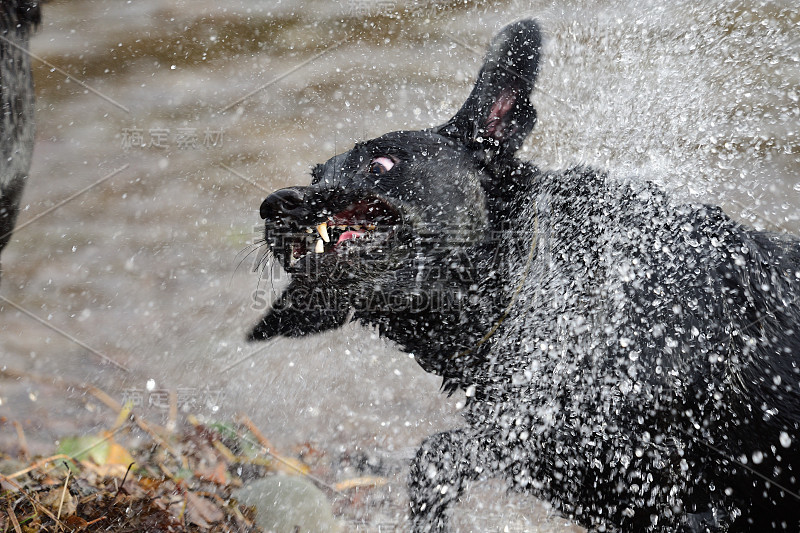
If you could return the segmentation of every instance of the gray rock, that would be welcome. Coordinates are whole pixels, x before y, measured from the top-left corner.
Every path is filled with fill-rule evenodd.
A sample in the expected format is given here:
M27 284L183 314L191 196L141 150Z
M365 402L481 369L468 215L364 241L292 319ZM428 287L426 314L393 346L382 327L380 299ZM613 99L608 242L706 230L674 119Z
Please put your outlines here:
M277 475L257 480L234 492L233 496L241 503L257 508L256 522L259 527L275 533L337 533L341 531L341 525L333 515L330 503L324 493L304 478L290 476Z

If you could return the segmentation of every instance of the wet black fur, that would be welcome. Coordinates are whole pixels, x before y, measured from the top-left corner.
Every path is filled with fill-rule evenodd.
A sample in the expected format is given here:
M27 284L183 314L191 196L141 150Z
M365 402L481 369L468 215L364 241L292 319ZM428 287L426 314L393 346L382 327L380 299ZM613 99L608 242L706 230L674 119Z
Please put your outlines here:
M26 53L31 32L40 21L40 2L21 0L3 0L0 4L0 76L0 252L4 248L11 236L18 213L20 200L27 177L33 150L34 134L34 95L30 59Z
M413 461L409 480L413 531L446 531L448 505L458 498L468 481L491 475L504 477L512 489L528 491L551 503L559 512L592 529L666 532L800 530L800 367L800 242L796 237L756 231L732 220L714 206L676 204L647 182L620 182L588 167L548 173L513 156L536 122L529 99L538 67L541 37L533 21L522 21L505 28L492 43L474 90L458 114L444 125L424 131L392 133L363 143L315 168L311 185L281 190L266 199L261 209L273 255L294 275L291 284L250 335L252 339L303 335L336 328L350 320L371 324L412 354L424 369L443 376L446 390L466 390L468 427L428 437ZM310 254L292 267L287 250L310 228L362 198L376 198L393 208L394 234L386 240L345 249L347 253ZM396 162L387 173L373 165L382 156Z

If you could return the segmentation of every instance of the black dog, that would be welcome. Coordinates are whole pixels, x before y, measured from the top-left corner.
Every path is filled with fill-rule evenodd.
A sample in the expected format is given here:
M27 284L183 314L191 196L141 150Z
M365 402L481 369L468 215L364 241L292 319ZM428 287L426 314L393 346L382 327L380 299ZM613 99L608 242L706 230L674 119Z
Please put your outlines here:
M39 2L24 0L3 0L0 4L0 252L4 248L11 236L18 213L18 207L30 166L34 141L34 94L30 58L27 54L28 42L32 29L40 20Z
M252 339L303 335L339 327L350 319L372 325L415 356L424 369L443 376L445 390L466 390L468 428L435 435L424 442L412 466L410 480L411 511L414 531L446 531L446 506L458 498L466 481L489 475L502 475L513 489L528 490L589 529L610 531L800 531L800 243L795 239L742 227L713 206L676 205L649 183L617 183L588 167L548 173L513 157L537 119L529 97L538 68L540 36L534 21L521 21L506 28L493 40L473 91L460 111L446 124L429 130L391 133L357 145L314 169L310 186L284 189L269 196L260 207L271 252L292 276L292 282L251 334Z

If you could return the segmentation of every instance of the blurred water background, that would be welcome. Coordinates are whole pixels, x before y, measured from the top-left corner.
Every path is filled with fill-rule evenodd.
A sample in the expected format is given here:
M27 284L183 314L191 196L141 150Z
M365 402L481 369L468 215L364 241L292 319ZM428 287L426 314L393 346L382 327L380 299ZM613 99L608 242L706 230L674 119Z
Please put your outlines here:
M305 444L331 457L330 479L371 471L391 479L376 505L348 527L403 527L406 462L426 435L460 425L461 396L440 395L438 378L424 373L409 357L358 325L311 338L248 346L242 339L284 280L280 272L254 272L258 254L246 254L261 231L257 208L265 195L276 188L307 183L309 167L351 147L354 142L392 130L429 127L449 119L469 93L490 37L505 24L522 17L538 18L546 38L538 86L532 97L540 119L521 156L549 169L584 163L654 181L681 200L719 204L733 217L759 228L800 234L800 8L791 0L487 2L357 1L68 0L46 3L43 23L33 40L38 130L34 161L15 235L3 255L0 297L0 446L8 450L18 445L11 421L20 421L33 452L48 453L64 435L93 433L110 425L114 415L76 384L92 384L118 401L141 400L140 415L162 425L172 422L162 395L171 392L181 399L178 422L189 413L206 420L230 420L235 412L246 413L278 447L289 451ZM510 497L489 485L472 489L458 511L460 531L567 531L570 527L524 497Z

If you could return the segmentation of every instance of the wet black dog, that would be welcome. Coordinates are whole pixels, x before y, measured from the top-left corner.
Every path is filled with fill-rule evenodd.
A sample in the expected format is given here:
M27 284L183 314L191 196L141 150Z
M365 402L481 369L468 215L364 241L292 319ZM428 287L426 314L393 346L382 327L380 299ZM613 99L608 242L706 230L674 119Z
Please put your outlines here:
M24 0L3 0L0 4L0 252L4 248L11 236L17 216L19 204L30 166L34 140L34 94L30 58L27 54L28 42L32 29L40 20L39 2Z
M458 498L466 481L489 475L503 476L512 488L531 492L586 527L602 531L800 531L800 241L746 228L709 205L676 205L649 183L619 183L588 167L547 173L513 156L537 120L529 98L538 68L540 36L535 22L521 21L506 28L493 40L473 91L460 111L447 124L427 130L391 133L363 143L315 168L310 186L284 189L269 196L260 208L272 254L292 276L292 282L252 333L252 339L304 335L338 327L351 319L374 326L415 356L424 369L443 376L445 390L466 390L468 428L435 435L424 442L412 466L410 480L411 512L414 531L446 531L448 504Z

